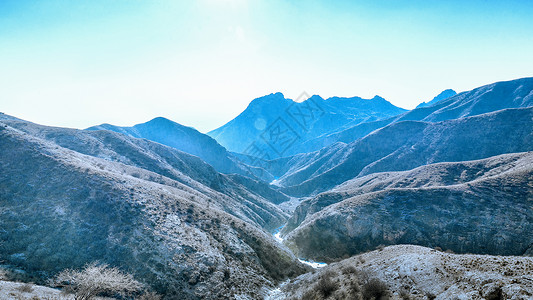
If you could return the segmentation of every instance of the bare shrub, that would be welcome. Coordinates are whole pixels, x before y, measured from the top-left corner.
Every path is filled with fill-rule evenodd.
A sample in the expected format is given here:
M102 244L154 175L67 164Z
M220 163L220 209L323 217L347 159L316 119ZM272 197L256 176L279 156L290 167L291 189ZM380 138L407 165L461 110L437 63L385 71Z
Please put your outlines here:
M389 299L389 294L387 285L382 281L377 278L372 278L364 285L363 290L363 298L366 300L374 299L377 300L382 300Z
M33 284L31 283L26 283L22 285L21 285L16 288L19 292L24 293L29 293L33 292Z
M332 273L334 272L328 271L321 276L321 278L318 282L316 288L323 296L325 298L329 297L331 294L337 290L339 286L337 282L333 281L332 277L336 274Z
M140 291L144 287L141 283L135 280L131 274L124 273L116 268L112 268L105 264L92 263L87 265L80 271L68 269L61 271L52 281L52 285L65 287L67 291L75 294L75 300L88 300L100 295L114 295L127 296Z
M350 265L351 266L346 266L346 267L342 269L342 273L345 275L356 274L357 270L355 267Z

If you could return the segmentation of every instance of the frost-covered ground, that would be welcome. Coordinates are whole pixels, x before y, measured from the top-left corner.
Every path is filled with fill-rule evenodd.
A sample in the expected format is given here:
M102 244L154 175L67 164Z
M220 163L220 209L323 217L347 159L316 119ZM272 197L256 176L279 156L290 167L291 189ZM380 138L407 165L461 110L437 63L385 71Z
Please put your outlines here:
M27 283L16 282L6 281L0 280L0 299L3 300L11 299L22 300L71 300L75 299L74 295L72 294L63 293L61 290L39 285ZM110 300L114 298L102 297L95 297L94 300Z
M60 290L55 289L47 287L35 285L16 282L0 281L0 299L19 299L21 300L32 299L63 300L74 299L73 295L68 295L62 294Z
M452 299L533 299L533 257L456 254L447 253L424 247L409 245L396 245L352 257L329 265L314 272L307 273L281 285L278 289L272 292L269 299L304 299L308 297L313 297L321 293L320 282L327 277L332 283L331 299L359 299L371 280L377 280L384 283L384 292L393 299L425 299L435 299L439 300Z

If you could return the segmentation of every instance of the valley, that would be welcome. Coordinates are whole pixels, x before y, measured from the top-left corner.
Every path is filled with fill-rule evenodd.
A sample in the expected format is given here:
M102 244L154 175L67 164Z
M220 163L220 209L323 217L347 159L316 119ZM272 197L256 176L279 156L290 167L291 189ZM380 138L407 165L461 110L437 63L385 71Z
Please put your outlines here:
M533 295L533 88L533 77L491 84L458 94L449 90L407 112L382 98L336 97L325 99L317 95L296 102L279 93L257 98L236 118L207 134L161 117L134 126L96 125L83 130L41 125L0 113L0 272L6 290L17 295L18 281L51 287L49 280L65 269L78 269L97 261L126 271L150 290L166 299L454 299L530 299ZM269 127L283 118L290 131L288 148L283 142L265 139ZM305 122L294 117L307 109L313 112ZM35 286L35 290L52 296L58 291ZM257 146L256 152L246 151L250 145ZM141 297L137 294L121 298Z

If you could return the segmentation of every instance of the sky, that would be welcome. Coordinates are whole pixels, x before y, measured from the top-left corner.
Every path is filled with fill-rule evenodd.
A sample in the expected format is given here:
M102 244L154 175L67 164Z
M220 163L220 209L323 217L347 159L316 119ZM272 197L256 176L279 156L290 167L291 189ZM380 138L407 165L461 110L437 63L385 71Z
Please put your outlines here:
M81 128L103 123L129 126L162 116L204 132L217 128L238 115L254 98L280 91L288 98L296 99L302 92L327 98L334 96L370 98L377 94L400 107L411 109L421 102L430 100L444 89L463 91L494 82L533 76L533 1L408 1L396 1L194 0L171 1L155 0L50 0L46 1L0 0L0 112L45 125Z

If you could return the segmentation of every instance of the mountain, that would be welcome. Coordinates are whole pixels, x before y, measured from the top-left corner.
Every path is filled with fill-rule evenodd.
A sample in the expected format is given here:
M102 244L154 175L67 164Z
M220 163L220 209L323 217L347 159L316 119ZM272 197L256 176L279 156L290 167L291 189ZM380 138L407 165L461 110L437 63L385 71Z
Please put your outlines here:
M286 236L284 241L299 256L321 261L329 261L375 249L381 245L414 244L429 247L438 247L456 252L501 255L521 255L533 252L533 212L530 206L533 199L533 151L523 153L507 154L474 161L441 163L422 166L409 171L376 173L350 180L332 190L305 201L298 207L283 232Z
M417 300L436 299L530 299L533 292L533 286L530 280L533 269L533 257L510 257L445 253L434 249L410 245L397 245L355 256L302 275L281 286L275 299L409 299Z
M357 97L349 98L333 97L325 100L319 96L315 95L302 102L298 102L285 98L283 94L275 93L253 100L245 110L235 118L223 126L208 133L212 137L229 150L254 156L263 159L271 159L294 153L308 152L305 148L300 146L307 140L351 126L361 123L395 116L406 111L393 105L384 99L378 96L371 99L364 99Z
M454 90L450 89L446 89L438 95L431 100L432 101L424 102L420 103L416 108L431 106L435 104L440 101L444 100L456 95L457 94Z
M284 193L294 196L306 196L325 191L352 178L376 172L408 170L426 164L449 161L462 161L480 159L501 154L533 150L533 108L521 108L517 109L508 109L476 116L433 123L416 121L397 122L375 131L361 139L349 144L335 144L319 151L270 162L271 172L276 176L281 175L278 181ZM283 175L274 172L282 166Z
M477 88L440 101L428 107L420 107L391 118L383 120L361 123L341 131L325 135L306 141L302 147L311 151L315 151L337 142L350 143L365 136L373 131L393 123L409 120L418 121L433 122L472 116L508 108L517 108L533 106L533 78L524 78L514 80L494 83Z
M72 150L85 155L101 158L107 161L117 162L143 169L156 173L159 176L154 176L155 181L162 177L166 177L198 190L208 189L219 193L218 197L220 201L229 201L231 196L239 200L235 203L227 205L227 211L240 217L270 230L275 228L286 219L286 214L270 202L278 202L279 192L263 190L257 193L236 182L240 175L230 176L218 173L209 165L197 157L160 144L143 139L134 138L107 130L90 131L44 126L21 120L9 120L6 115L0 115L0 122L35 137L49 141L61 147ZM275 198L265 199L260 193Z
M91 127L86 129L91 131L100 130L108 130L120 133L137 138L142 138L165 145L199 157L212 166L219 172L228 174L233 173L252 177L256 177L257 174L268 174L265 172L261 173L255 168L247 166L242 163L232 155L226 151L226 149L209 136L201 133L193 128L181 125L165 118L159 117L151 120L145 123L135 125L132 127L123 127L106 124Z
M163 145L108 131L84 131L41 126L27 122L4 118L0 123L0 258L3 263L22 270L39 283L65 268L79 268L92 261L99 261L125 270L167 297L185 299L226 298L236 295L253 299L262 299L264 289L290 276L302 273L305 269L287 249L279 245L264 228L274 228L284 222L286 215L271 203L220 174L198 158ZM224 191L220 192L207 185Z

